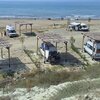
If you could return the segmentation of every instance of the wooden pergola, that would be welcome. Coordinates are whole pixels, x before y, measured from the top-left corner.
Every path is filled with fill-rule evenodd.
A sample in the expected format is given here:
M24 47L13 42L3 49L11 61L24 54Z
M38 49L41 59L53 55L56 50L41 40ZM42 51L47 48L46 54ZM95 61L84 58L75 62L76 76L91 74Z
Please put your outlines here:
M32 33L32 27L33 23L25 23L15 22L15 30L17 26L18 23L19 27L19 32L21 36L22 29L21 31L22 26L25 26L26 34L27 32L27 27L30 26L30 33Z
M36 33L37 41L37 55L38 53L38 49L39 39L43 41L44 42L51 42L55 43L57 49L57 45L60 41L61 42L65 44L66 52L67 54L67 42L68 44L67 40L62 37L58 34L48 33L43 34L41 33Z
M100 33L96 33L98 32L94 33L82 33L83 37L82 44L82 51L84 51L84 43L85 37L87 37L93 41L93 47L94 49L94 44L99 42L100 44ZM92 52L92 54L93 54L93 53Z
M1 54L1 58L3 58L3 48L6 48L8 50L8 54L9 64L9 69L10 67L10 48L12 45L11 44L7 42L8 41L2 38L0 38L0 44Z

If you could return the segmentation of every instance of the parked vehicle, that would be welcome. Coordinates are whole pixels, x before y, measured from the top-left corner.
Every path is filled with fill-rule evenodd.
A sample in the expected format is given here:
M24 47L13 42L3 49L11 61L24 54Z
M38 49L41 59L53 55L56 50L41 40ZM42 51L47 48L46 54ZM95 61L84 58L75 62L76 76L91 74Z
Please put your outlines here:
M92 56L93 59L100 59L100 42L97 42L93 44L93 41L89 40L88 40L84 46L84 51L88 53L88 54Z
M82 31L89 31L89 27L84 23L82 23L72 22L71 24L70 22L69 29L69 30Z
M60 56L58 52L57 53L57 48L52 44L49 42L44 42L46 43L43 42L40 47L40 51L43 57L45 57L45 61L43 62L50 62L51 64L58 63L60 60Z
M10 36L8 37L13 37L18 36L18 35L15 30L14 26L8 25L7 24L6 29L5 35Z

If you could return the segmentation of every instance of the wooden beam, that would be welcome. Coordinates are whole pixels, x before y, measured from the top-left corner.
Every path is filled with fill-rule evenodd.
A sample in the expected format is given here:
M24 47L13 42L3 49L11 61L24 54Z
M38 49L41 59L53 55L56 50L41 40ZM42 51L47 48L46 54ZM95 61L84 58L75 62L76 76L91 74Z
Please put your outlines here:
M38 55L38 40L39 40L37 36L37 51L36 51Z
M95 41L93 41L93 45L92 52L92 58L93 60L94 52L94 47Z
M46 50L44 48L44 64L46 61ZM46 43L44 42L43 40L44 44Z
M1 32L1 37L3 37L3 32Z
M10 47L7 47L8 51L8 55L9 65L9 69L11 66L10 55Z
M1 48L1 58L3 58L3 48Z
M15 31L16 29L16 21L15 23Z
M82 52L84 52L84 43L85 35L83 33L82 45Z
M27 32L27 23L26 25L26 34Z
M56 50L57 48L57 41L56 43Z
M32 24L30 24L31 28L31 35L32 33Z
M21 25L19 25L19 33L21 37Z
M67 42L68 41L64 42L65 44L66 52L67 54Z

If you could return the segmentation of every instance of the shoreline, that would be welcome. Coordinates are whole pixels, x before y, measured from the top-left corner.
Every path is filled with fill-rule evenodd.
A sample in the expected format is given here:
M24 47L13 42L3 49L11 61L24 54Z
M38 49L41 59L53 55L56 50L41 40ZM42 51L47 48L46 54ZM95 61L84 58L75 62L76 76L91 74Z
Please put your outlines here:
M88 18L83 19L85 18L78 19L74 19L66 18L50 18L52 17L44 18L14 18L10 17L12 18L0 18L0 20L67 20L69 19L73 21L77 20L75 21L79 20L83 20L84 21L90 19ZM91 18L91 20L100 20L100 18Z
M24 16L0 16L0 20L3 19L23 19L36 20L68 20L66 19L75 20L86 20L90 19L95 20L100 20L100 17L96 17L86 16L86 18L84 14L83 16L72 16L60 17L62 16L54 17L49 16L45 17L47 16L41 17L42 16L38 17Z

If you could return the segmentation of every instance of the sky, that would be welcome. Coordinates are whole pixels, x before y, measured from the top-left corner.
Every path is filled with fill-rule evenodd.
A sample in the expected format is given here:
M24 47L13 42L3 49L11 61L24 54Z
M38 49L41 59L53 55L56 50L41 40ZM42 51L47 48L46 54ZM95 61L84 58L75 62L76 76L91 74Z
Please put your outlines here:
M91 1L89 2L94 1L100 1L98 0L0 0L1 1L55 1L59 2L66 1L75 1L73 2L77 1L81 2L82 1Z

